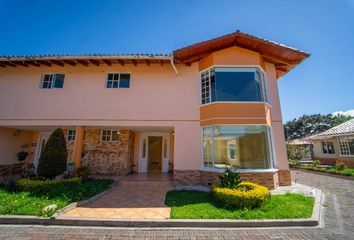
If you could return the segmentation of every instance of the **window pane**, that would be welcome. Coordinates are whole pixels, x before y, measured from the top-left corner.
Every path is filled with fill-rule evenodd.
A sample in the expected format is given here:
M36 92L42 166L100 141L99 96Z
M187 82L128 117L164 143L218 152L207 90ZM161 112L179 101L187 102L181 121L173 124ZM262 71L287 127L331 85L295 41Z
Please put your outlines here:
M119 139L119 131L112 131L112 134L111 141L118 141Z
M215 86L212 86L212 89L216 89L212 92L213 100L218 101L262 101L261 86L260 79L255 79L255 72L244 72L220 71L216 70L215 74L216 80Z
M106 87L108 88L112 88L113 86L113 81L109 80L107 82L107 86Z
M113 80L113 75L114 74L110 73L109 72L107 80Z
M263 169L270 168L271 164L270 163L269 151L267 133L267 128L263 126L218 126L214 128L213 150L214 148L214 167L219 168L234 167L244 169L252 168L259 169Z
M204 166L207 167L212 167L212 127L205 127L207 128L203 128L203 146Z
M65 75L63 74L55 74L54 77L55 75L54 80L54 88L63 88L64 80Z
M122 88L129 88L130 86L130 74L120 74L120 80L119 87Z
M118 81L114 80L113 83L112 87L114 88L118 88Z
M119 74L113 74L113 80L119 80Z

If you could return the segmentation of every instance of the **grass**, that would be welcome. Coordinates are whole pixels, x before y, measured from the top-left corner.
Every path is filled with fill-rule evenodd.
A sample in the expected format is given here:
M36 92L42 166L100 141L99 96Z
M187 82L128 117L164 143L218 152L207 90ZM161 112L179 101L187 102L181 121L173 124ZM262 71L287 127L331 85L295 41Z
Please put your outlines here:
M302 169L312 171L323 172L332 174L336 175L340 175L350 177L354 177L354 168L346 168L343 170L339 171L334 167L324 168L313 166L291 165L293 166L290 167L297 169Z
M89 198L108 189L112 181L108 180L92 180L69 186L67 185L59 185L46 192L39 193L23 192L16 192L4 186L0 186L0 215L31 215L47 217L52 215L59 209L71 203ZM47 212L43 212L42 209L47 206L52 204L56 204L59 208Z
M213 197L211 193L196 191L169 191L166 197L165 204L171 207L171 218L176 219L275 219L298 218L307 218L311 217L314 203L314 198L296 194L274 195L264 204L260 208L246 210L238 209L226 206Z

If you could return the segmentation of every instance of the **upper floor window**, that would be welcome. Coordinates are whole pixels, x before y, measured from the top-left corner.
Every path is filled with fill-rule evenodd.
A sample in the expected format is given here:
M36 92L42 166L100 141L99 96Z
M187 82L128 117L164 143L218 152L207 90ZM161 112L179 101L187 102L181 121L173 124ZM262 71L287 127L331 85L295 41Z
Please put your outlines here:
M108 73L107 78L106 84L106 88L129 88L130 86L130 74L128 73Z
M322 150L323 154L335 154L335 151L333 142L329 141L322 141Z
M101 130L101 141L104 142L115 142L119 140L119 136L120 134L119 130L118 130L104 129L106 130Z
M245 101L260 102L267 101L267 88L265 78L263 72L258 68L244 68L222 67L215 67L201 73L201 103L203 104L216 101Z
M59 74L55 73L57 74L44 74L41 81L40 88L50 89L51 88L63 88L64 81L65 75L63 74Z
M354 156L354 137L339 137L339 145L340 155Z
M76 130L74 129L69 129L68 132L68 141L74 141L75 140Z

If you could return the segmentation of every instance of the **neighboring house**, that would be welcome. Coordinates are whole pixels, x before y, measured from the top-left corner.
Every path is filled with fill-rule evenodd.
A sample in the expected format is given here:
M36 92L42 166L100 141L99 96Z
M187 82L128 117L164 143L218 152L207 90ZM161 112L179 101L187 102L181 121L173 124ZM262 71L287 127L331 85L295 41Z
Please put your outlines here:
M305 138L313 143L314 159L320 160L322 164L335 164L339 162L342 162L349 167L354 167L354 119L352 119L321 133L310 136Z
M103 55L99 54L80 55L0 56L0 162L8 168L19 165L15 154L23 149L30 153L26 161L37 164L43 147L51 132L57 127L63 128L68 141L69 159L77 168L81 164L87 165L94 175L118 176L136 172L173 172L174 184L207 185L216 181L218 175L228 167L239 168L243 179L274 188L280 185L290 185L291 181L286 152L278 90L278 79L304 60L310 54L238 31L230 34L175 50L170 55L154 54Z

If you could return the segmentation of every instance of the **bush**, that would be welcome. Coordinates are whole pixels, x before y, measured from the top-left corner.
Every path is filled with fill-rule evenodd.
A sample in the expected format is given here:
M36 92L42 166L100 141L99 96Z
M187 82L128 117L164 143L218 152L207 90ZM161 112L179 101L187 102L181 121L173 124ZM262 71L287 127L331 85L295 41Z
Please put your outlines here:
M81 167L77 168L75 172L77 176L83 178L81 179L85 180L89 177L91 173L90 169L86 166L79 166Z
M18 191L37 192L42 192L47 191L53 187L55 186L62 185L73 185L81 183L81 178L76 178L60 180L33 180L26 178L21 178L23 179L19 179L16 183L16 190Z
M47 178L52 178L63 173L66 169L67 158L68 154L67 151L65 138L63 132L61 128L57 128L51 135L45 145L40 157L37 172L38 175Z
M313 161L315 166L322 164L321 163L321 161L319 160L315 160Z
M334 169L330 169L325 171L328 173L335 174L338 172Z
M311 156L311 154L309 148L299 145L287 144L286 147L288 159L299 160L305 159L309 159Z
M219 176L220 182L220 186L223 188L236 188L241 182L240 177L240 173L238 172L236 172L229 168L227 168L224 173L223 176Z
M345 176L352 176L352 173L348 172L340 172L340 175Z
M337 163L335 166L337 171L343 171L346 167L347 166L343 163Z
M217 199L226 204L240 208L245 208L249 209L258 207L265 202L266 202L270 195L268 188L253 183L247 182L241 182L237 188L229 189L231 188L224 188L220 186L214 186L212 190L213 194Z

